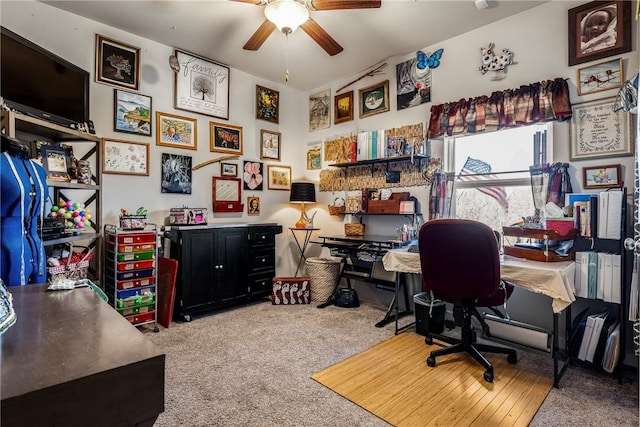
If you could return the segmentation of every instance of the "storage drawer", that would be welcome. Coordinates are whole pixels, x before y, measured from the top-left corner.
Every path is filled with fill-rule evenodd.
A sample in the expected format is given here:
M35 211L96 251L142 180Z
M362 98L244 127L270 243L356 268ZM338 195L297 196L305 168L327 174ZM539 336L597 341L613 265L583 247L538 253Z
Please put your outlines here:
M117 301L117 307L120 308L129 307L139 305L146 303L153 302L155 295L155 287L151 286L149 287L137 288L126 290L118 290L116 295Z
M274 269L275 263L275 255L273 249L267 249L263 250L254 250L249 252L249 262L250 272L256 272L267 269L271 270Z
M127 271L152 268L156 265L154 260L143 260L145 261L125 262L117 262L117 271Z
M139 306L122 308L118 308L117 310L121 315L126 316L138 314L143 314L151 312L155 309L155 301L150 303L144 304Z
M145 278L132 280L120 281L117 282L117 289L122 290L141 287L146 286L153 285L155 281L155 277L149 277Z
M124 233L118 234L117 239L118 244L130 244L128 245L147 243L155 243L156 236L154 232L143 232L139 233ZM115 235L110 233L107 236L108 242L115 242Z
M117 249L119 253L127 253L149 251L155 251L155 243L146 243L144 244L130 245L126 245L120 244ZM107 243L107 248L112 251L115 251L115 243L112 241Z
M275 246L275 234L273 228L262 227L256 227L254 228L250 228L249 234L250 248L266 246L273 247Z
M155 318L155 311L153 311L146 313L142 314L138 314L124 317L132 324L137 324L154 320Z
M270 294L272 289L272 280L275 275L275 270L270 270L270 271L262 273L249 276L249 280L250 292L253 294L264 292L265 296L266 295Z
M153 268L149 269L135 270L123 272L117 272L115 275L117 280L120 281L143 278L155 275L154 274L154 269ZM107 274L113 278L113 270L107 270Z
M119 253L117 255L117 260L120 262L132 261L145 260L152 260L155 256L155 251L149 251L147 252L141 252Z

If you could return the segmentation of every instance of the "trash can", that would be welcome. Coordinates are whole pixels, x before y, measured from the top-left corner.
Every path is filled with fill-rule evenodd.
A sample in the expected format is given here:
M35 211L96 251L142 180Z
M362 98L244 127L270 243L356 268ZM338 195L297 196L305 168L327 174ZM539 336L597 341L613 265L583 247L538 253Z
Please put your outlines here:
M306 259L305 267L307 274L310 278L311 301L324 302L332 295L340 270L341 261L340 258L331 257L327 258L317 257L310 257Z
M415 295L414 296L416 328L416 332L420 335L426 336L430 333L440 334L444 331L445 321L446 303L438 299L432 300L427 292L423 292ZM431 308L431 316L429 312Z

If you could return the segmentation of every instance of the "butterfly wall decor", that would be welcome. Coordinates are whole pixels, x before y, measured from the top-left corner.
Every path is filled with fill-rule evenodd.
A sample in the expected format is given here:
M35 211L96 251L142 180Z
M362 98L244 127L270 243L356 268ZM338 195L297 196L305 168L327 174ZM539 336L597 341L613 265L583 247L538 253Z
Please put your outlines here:
M423 70L427 68L433 69L438 67L440 64L440 60L442 56L444 49L440 48L431 54L426 54L418 49L417 54L417 67L419 70Z

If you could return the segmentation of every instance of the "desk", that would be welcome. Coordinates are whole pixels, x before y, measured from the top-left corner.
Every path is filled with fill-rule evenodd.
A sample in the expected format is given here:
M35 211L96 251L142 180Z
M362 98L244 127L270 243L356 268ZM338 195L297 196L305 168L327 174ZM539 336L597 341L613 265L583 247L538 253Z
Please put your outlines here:
M89 288L47 292L45 284L9 287L18 321L2 335L0 361L2 371L1 384L1 426L6 427L69 425L67 426L151 426L164 409L164 378L165 356L155 345Z
M294 277L298 277L297 276L300 266L303 259L306 261L305 251L310 241L311 236L314 230L318 232L319 228L300 228L290 227L290 229L294 238L296 244L299 249L300 253L300 258L299 258L296 270ZM305 233L304 239L300 242L296 233L298 231L304 231Z
M382 327L395 320L397 334L397 318L412 314L406 281L401 281L402 276L394 273L392 278L387 274L380 261L374 261L382 258L382 255L393 249L406 246L412 242L406 241L398 241L394 237L378 235L367 235L363 236L319 236L322 241L313 242L336 251L342 260L340 271L332 295L323 303L317 307L322 308L332 304L342 278L346 279L348 284L353 280L374 284L382 289L395 290L393 299L390 303L383 319L376 323L375 327ZM400 313L398 309L398 296L400 286L404 289L405 310ZM360 260L358 254L359 253L366 252L373 255L371 260ZM347 270L347 258L351 262Z
M552 300L552 307L554 312L553 325L553 345L552 354L554 362L554 386L558 388L558 383L568 364L568 359L560 369L559 367L558 318L559 313L564 313L566 322L571 320L570 305L575 300L574 291L574 279L575 265L574 261L554 262L539 262L507 257L501 265L501 278L527 290L549 296ZM383 258L383 266L389 271L397 271L396 294L399 288L399 275L404 274L421 274L420 253L409 252L405 249L395 249L387 252ZM569 347L569 337L567 333L565 339L565 352ZM396 319L396 334L399 329ZM408 328L410 324L400 329Z

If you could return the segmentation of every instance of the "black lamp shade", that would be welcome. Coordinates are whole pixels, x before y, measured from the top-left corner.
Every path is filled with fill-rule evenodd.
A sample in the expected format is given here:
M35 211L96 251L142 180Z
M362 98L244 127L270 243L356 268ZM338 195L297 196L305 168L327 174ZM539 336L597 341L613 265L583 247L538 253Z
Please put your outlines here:
M290 202L316 203L315 185L309 182L292 182L291 187L290 198Z

